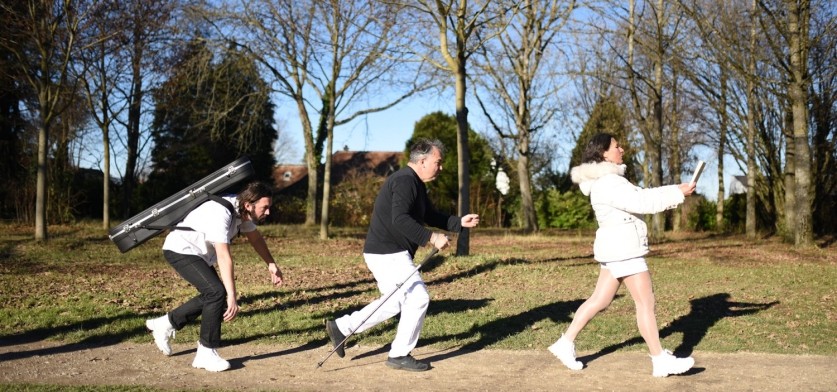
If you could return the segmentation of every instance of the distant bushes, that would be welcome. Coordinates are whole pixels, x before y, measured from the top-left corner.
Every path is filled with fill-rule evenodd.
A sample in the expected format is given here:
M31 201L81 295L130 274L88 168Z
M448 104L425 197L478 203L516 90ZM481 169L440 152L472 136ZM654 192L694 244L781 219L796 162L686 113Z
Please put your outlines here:
M554 189L548 189L540 194L536 202L536 209L538 216L538 221L539 227L544 228L574 229L583 228L595 228L596 226L592 208L587 197L577 190L571 190L564 192Z

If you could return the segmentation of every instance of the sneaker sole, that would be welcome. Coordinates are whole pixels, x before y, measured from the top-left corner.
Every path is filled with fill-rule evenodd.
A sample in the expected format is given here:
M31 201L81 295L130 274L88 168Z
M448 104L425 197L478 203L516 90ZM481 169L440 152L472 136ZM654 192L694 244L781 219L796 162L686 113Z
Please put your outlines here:
M692 369L694 365L694 361L692 361L692 362L689 366L689 367L683 370L666 372L660 373L656 373L652 372L652 376L662 378L666 377L670 375L677 375L685 373Z
M203 369L210 372L221 372L229 369L230 367L229 365L226 367L222 369L209 369L211 368L195 365L193 363L192 367L198 369Z
M414 372L421 372L429 370L430 369L429 365L427 368L421 369L407 367L394 363L387 361L386 364L390 368L398 370L402 370Z

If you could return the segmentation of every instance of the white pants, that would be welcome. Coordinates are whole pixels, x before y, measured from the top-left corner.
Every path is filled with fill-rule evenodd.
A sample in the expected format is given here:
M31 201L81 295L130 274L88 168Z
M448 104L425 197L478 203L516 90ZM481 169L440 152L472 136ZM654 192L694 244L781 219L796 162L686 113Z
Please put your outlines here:
M395 338L391 345L388 357L401 357L409 354L416 346L429 303L429 295L426 287L418 271L409 276L415 269L412 258L407 251L393 254L364 254L364 258L368 268L372 272L382 296L360 310L334 320L343 335L348 335L353 331L357 333L362 332L396 315L401 313ZM394 291L401 282L405 282L385 303L381 305L385 297Z

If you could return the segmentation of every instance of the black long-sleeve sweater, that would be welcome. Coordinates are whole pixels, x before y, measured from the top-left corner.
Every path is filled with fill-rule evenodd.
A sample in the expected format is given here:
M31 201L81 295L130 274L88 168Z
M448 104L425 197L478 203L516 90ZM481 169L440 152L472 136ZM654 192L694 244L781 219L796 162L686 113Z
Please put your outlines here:
M453 232L460 232L462 228L460 218L439 212L434 209L428 197L425 185L411 167L407 166L394 173L387 178L377 196L374 205L372 218L364 246L364 253L379 254L389 254L407 251L413 257L418 247L428 242L432 233L425 225Z

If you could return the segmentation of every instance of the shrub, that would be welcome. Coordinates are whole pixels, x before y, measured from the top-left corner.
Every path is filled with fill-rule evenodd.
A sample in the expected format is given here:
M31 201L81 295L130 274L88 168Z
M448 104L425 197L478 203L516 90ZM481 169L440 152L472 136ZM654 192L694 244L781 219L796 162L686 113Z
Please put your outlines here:
M687 225L690 230L695 231L711 231L716 229L716 223L715 216L717 203L701 197L696 205L692 208L687 217Z
M588 198L576 190L571 190L563 193L554 189L549 189L542 193L536 202L536 209L538 213L539 227L546 228L575 229L580 228L594 228L595 224L593 212L592 208L589 203Z

